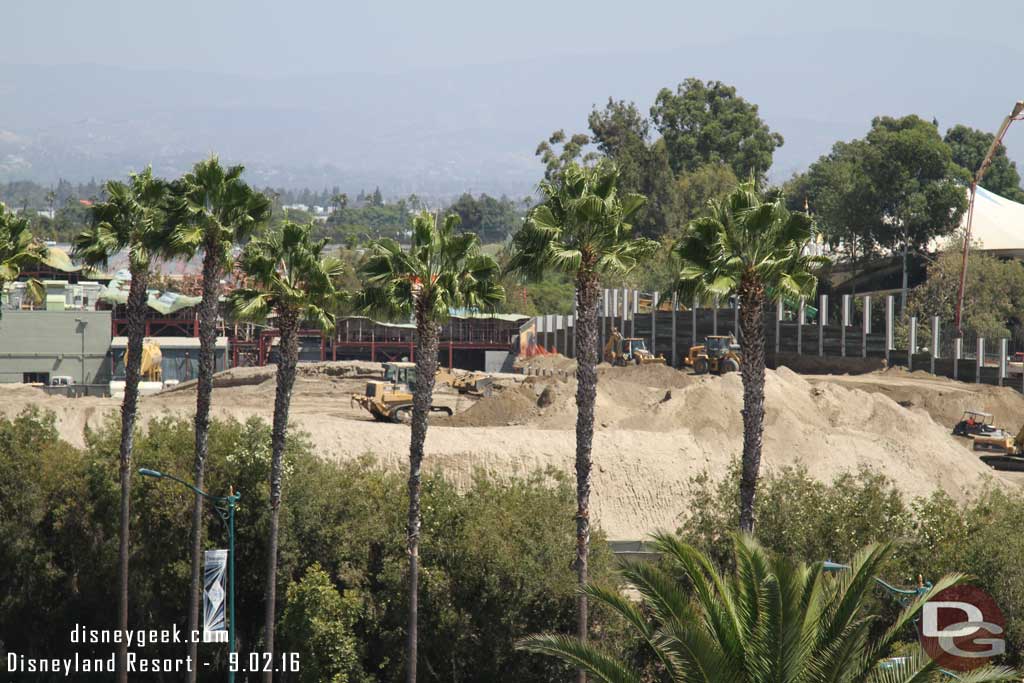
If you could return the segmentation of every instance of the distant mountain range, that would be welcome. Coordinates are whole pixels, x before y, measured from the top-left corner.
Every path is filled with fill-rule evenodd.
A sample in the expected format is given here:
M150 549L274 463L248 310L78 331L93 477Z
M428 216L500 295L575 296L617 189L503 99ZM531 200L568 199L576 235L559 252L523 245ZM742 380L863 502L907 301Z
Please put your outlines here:
M691 76L733 83L744 97L760 105L763 118L786 138L770 174L781 181L827 151L834 141L863 135L874 115L915 113L939 120L942 130L958 122L993 131L1024 90L1019 77L1024 52L965 41L952 42L884 32L843 32L740 41L642 54L616 54L613 44L605 56L428 70L384 74L352 73L282 79L83 65L55 67L0 64L0 180L31 179L46 182L119 176L150 162L160 175L177 175L210 151L247 164L253 183L289 187L339 186L347 192L379 186L388 194L449 195L467 190L520 197L533 189L542 169L533 154L536 144L553 130L584 131L588 111L611 96L634 101L646 112L657 91ZM1007 140L1011 156L1024 160L1024 130L1013 130Z

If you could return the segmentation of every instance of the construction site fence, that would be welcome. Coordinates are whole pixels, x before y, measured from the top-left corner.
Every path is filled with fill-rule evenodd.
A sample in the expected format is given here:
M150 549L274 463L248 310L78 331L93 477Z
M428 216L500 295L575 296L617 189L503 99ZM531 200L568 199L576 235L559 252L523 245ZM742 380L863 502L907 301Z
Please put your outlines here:
M878 359L878 365L924 371L962 381L1012 387L1024 393L1024 364L1011 362L1016 349L1012 340L957 337L953 324L936 316L923 320L910 316L898 317L895 295L861 295L822 296L812 302L805 299L770 302L764 312L766 351L770 357L802 356L823 358ZM741 342L740 313L736 300L704 302L692 300L687 306L675 298L667 301L652 293L628 289L604 289L601 296L598 323L599 344L603 349L615 328L625 337L641 337L655 355L663 355L669 365L681 367L692 345L701 344L708 335L731 335ZM574 315L552 314L534 317L523 326L523 335L536 350L527 349L527 354L558 353L575 359Z

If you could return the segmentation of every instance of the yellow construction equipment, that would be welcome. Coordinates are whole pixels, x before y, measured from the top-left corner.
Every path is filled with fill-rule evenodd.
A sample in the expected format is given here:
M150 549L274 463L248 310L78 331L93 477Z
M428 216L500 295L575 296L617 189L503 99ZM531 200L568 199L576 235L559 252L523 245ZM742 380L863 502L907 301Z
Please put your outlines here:
M655 356L647 349L645 340L636 337L624 338L618 330L613 325L611 335L604 347L603 357L604 361L616 366L658 364L665 364L665 358L661 355Z
M688 354L683 363L692 367L695 374L704 374L708 373L721 374L738 371L742 361L740 347L732 335L712 335L706 337L704 344L691 346Z
M460 394L467 394L475 396L487 396L491 395L494 380L488 375L480 373L456 373L439 368L434 382L448 384Z
M406 423L411 422L413 398L416 382L416 363L406 362L383 363L384 373L384 381L367 381L365 394L352 394L350 401L352 405L359 405L368 411L377 421L399 422ZM429 411L445 413L450 416L454 413L449 406L431 406Z
M144 339L143 343L140 373L143 381L152 382L162 382L162 353L160 348L156 341L151 339ZM124 357L124 361L126 368L128 361L128 350L126 349Z
M1015 437L1011 438L1008 432L1000 430L996 432L983 434L975 434L973 440L973 450L978 451L984 451L989 454L980 456L981 460L995 469L1002 470L1024 471L1024 425Z

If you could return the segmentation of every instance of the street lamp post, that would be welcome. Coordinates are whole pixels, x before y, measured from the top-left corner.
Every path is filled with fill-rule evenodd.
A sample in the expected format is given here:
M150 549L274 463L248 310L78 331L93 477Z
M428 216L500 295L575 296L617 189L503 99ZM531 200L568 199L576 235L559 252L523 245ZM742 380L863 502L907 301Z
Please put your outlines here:
M229 683L233 683L235 679L234 668L230 655L236 653L235 624L235 511L237 502L240 498L240 492L236 492L232 489L231 494L227 496L213 496L184 480L173 475L146 468L140 468L138 474L157 479L168 479L177 482L190 489L196 494L207 500L227 527L229 548L228 557L229 564L228 589L229 607L228 621L229 631L229 648L228 679Z

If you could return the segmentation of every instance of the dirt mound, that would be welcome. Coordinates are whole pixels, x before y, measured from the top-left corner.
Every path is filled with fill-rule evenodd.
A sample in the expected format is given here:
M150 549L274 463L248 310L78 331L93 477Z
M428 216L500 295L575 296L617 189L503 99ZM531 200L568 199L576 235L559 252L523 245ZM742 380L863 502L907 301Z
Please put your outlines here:
M543 409L538 406L539 394L544 391L545 385L541 385L539 390L534 382L528 381L505 387L496 386L491 395L481 398L464 411L450 418L440 419L436 422L447 426L466 427L509 426L530 421L542 414ZM549 390L548 395L552 402L557 402L557 391Z
M574 372L576 368L576 363L575 359L569 358L559 353L554 354L538 355L523 359L517 359L514 364L514 367L519 369L544 370L555 370L569 372Z
M997 424L1015 433L1024 422L1024 395L1012 388L960 382L948 378L936 376L921 370L909 372L904 368L891 368L886 370L855 376L845 376L807 377L813 383L826 382L875 394L881 394L912 411L924 412L937 423L949 429L958 421L965 410L975 410L992 413Z
M993 476L998 485L1017 486L985 467L963 443L949 434L951 423L965 407L987 410L1015 429L1024 417L1024 399L1011 390L956 382L892 370L865 375L804 377L784 368L767 372L764 466L767 470L800 463L821 480L862 467L887 475L908 496L927 495L939 488L961 499L985 487ZM594 443L593 513L603 529L614 539L638 539L655 530L674 528L690 501L690 479L703 471L719 478L742 450L742 384L740 376L696 376L661 366L599 367ZM432 419L427 438L425 468L442 473L458 486L468 485L479 469L501 477L523 476L551 466L572 474L575 454L576 382L572 372L564 376L497 376L494 394L480 399L440 386L433 401L456 411L452 418ZM350 394L365 392L366 377L380 372L376 364L329 363L301 365L293 397L290 420L297 429L308 433L319 454L343 460L373 454L385 467L407 468L410 429L406 425L376 423L366 411L349 403ZM31 405L55 411L61 436L81 446L83 429L116 415L120 403L112 399L51 397L32 387L0 384L0 412L10 416ZM212 405L215 417L245 420L253 415L269 420L273 412L274 367L234 369L217 375ZM186 386L141 399L141 422L169 413L190 420L195 410L195 393Z

